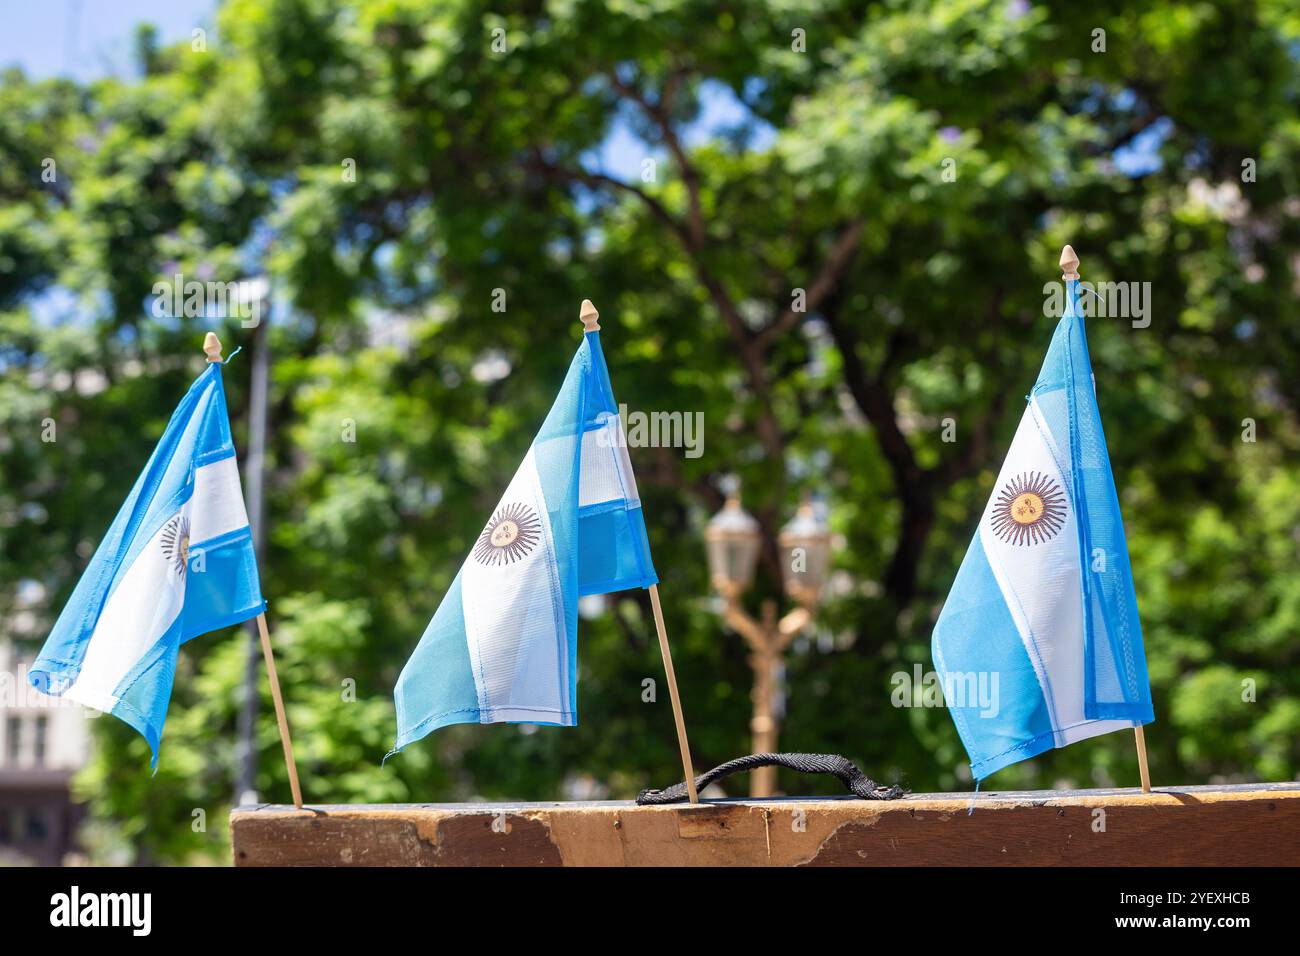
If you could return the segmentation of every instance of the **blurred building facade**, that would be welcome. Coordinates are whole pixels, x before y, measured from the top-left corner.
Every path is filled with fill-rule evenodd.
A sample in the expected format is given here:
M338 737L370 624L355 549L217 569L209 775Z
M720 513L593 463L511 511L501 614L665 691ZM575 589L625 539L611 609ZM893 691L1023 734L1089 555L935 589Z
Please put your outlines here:
M0 865L29 864L59 866L75 848L75 832L85 810L71 798L71 778L87 762L89 742L87 711L71 702L38 693L28 682L29 658L20 653L13 644L0 637Z

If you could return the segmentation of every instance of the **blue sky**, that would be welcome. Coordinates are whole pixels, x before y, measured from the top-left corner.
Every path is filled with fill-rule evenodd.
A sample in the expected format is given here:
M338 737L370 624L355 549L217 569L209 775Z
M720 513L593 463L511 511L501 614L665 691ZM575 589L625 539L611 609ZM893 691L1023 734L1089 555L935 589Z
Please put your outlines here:
M0 0L0 68L18 65L33 78L65 76L84 82L108 75L127 77L134 72L133 41L137 24L149 21L158 27L161 41L166 44L188 39L196 26L207 28L209 43L217 41L213 26L217 0ZM633 182L639 177L642 158L655 154L625 126L619 125L588 161L589 166ZM724 87L716 83L702 92L703 114L685 133L690 144L706 139L721 129L741 123L748 113L743 105ZM750 145L761 149L771 143L772 129L758 129Z
M61 76L84 82L107 76L131 77L134 73L134 37L138 23L153 22L164 45L188 39L196 26L207 28L209 44L216 45L217 38L213 27L218 0L0 0L0 69L19 65L29 77L40 79ZM649 155L665 161L663 153L639 139L625 122L616 123L606 140L584 158L586 166L634 183L640 178L642 161ZM745 106L722 84L708 83L701 92L702 115L682 133L691 146L744 122L749 113ZM69 294L57 289L48 291L36 305L40 313L51 317L76 311L76 302ZM774 129L759 123L750 140L751 148L765 148L773 141Z
M20 66L32 77L68 76L83 81L109 75L128 75L133 71L132 51L135 26L142 21L156 24L165 43L187 38L197 25L211 30L217 0L0 0L0 67Z
M137 24L150 21L158 28L161 42L167 44L188 39L196 26L207 28L209 43L215 46L218 39L213 28L219 0L0 0L0 68L17 65L33 78L64 76L83 82L110 75L129 77L135 71L133 45ZM605 141L582 158L586 167L635 183L640 179L642 161L649 155L665 162L664 153L639 139L626 122L616 122ZM697 144L745 122L749 111L724 84L708 82L701 91L701 115L682 134L688 145ZM1114 154L1114 161L1126 175L1141 176L1160 168L1159 148L1172 126L1163 119ZM76 302L56 288L43 297L40 311L52 315L74 311ZM748 148L765 149L771 145L776 131L765 123L755 123Z
M218 0L0 0L0 68L18 64L32 77L68 76L84 82L107 75L129 76L133 70L133 38L137 24L148 21L158 26L163 44L187 39L196 26L207 28L210 43L216 40L213 24ZM642 158L654 153L624 125L617 125L598 151L587 158L588 165L632 182L639 176ZM725 87L715 83L702 92L703 115L685 134L692 145L744 120L748 111ZM1168 123L1158 123L1115 154L1116 163L1127 175L1142 175L1160 168L1159 146L1169 133ZM774 130L759 126L749 146L760 149L770 146Z
M0 68L18 64L32 77L68 76L83 82L107 75L129 76L133 71L133 38L137 24L147 21L157 25L163 44L186 40L197 25L208 30L209 43L217 42L213 26L218 0L0 0ZM605 141L583 159L587 167L633 182L639 179L643 158L658 153L638 138L626 123L616 123ZM683 134L689 145L694 145L746 120L749 111L723 84L707 83L701 92L702 114ZM1115 153L1114 160L1121 171L1136 177L1160 168L1159 146L1169 133L1169 123L1162 121L1135 138L1133 142ZM763 149L770 145L776 131L759 123L750 140L750 148Z

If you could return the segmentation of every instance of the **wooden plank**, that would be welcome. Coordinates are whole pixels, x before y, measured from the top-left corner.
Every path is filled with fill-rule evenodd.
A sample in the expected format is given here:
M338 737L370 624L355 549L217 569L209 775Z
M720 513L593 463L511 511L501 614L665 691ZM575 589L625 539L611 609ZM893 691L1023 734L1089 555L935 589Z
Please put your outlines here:
M306 806L260 805L231 811L233 859L238 866L638 866L642 865L817 866L975 865L979 866L1166 865L1225 866L1300 865L1300 783L1173 788L1055 792L981 793L972 801L971 794L924 794L885 803L847 798L706 801L696 806L639 807L625 802Z

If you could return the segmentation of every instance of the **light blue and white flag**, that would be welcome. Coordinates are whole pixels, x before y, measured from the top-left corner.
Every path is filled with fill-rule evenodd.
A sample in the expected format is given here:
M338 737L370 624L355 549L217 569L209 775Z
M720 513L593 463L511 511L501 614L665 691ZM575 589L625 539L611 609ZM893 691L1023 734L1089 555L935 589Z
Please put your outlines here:
M1078 308L1078 280L1067 281L1067 303L1002 470L933 632L932 653L948 704L978 781L1011 764L1086 738L1151 722L1153 715L1144 651L1125 535L1098 408L1083 319Z
M114 715L135 728L149 743L155 768L180 645L194 637L256 616L265 608L231 435L220 363L212 363L195 381L174 413L146 466L90 562L29 673L35 688Z
M587 332L542 428L400 675L395 691L398 732L394 753L436 729L454 723L516 722L570 726L576 724L577 603L580 597L656 584L639 497L597 331Z

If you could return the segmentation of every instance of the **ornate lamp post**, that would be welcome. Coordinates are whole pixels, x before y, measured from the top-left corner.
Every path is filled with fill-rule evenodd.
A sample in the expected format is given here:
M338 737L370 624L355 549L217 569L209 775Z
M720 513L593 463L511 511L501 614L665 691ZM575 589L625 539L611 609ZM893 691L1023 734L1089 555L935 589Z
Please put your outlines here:
M794 638L811 624L814 610L828 574L831 547L829 530L819 521L811 502L805 501L777 537L785 592L798 605L778 620L776 601L764 600L758 621L744 610L740 599L752 580L762 541L759 523L741 507L738 488L730 494L723 509L707 524L705 539L712 586L724 600L724 622L745 639L750 648L749 662L754 672L752 731L754 753L776 752L779 726L777 705L785 653ZM751 772L751 797L771 797L776 783L776 767L763 767Z

